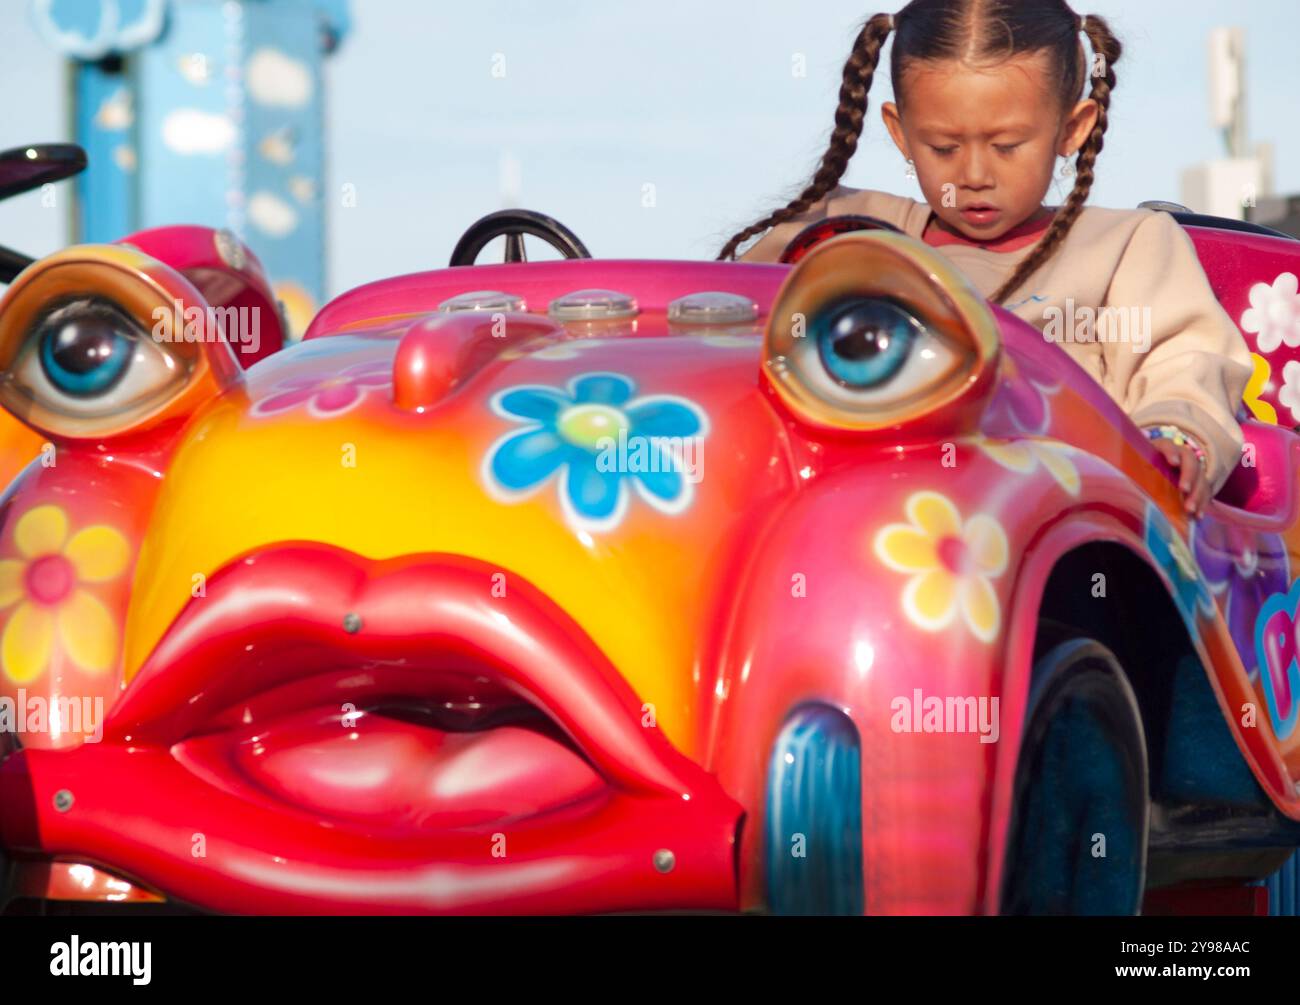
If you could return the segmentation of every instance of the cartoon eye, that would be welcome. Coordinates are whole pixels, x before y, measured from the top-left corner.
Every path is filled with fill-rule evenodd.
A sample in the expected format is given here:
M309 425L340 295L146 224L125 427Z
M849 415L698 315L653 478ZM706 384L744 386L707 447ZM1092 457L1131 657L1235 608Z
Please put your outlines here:
M865 417L892 415L950 385L954 378L969 371L975 355L968 346L931 328L913 309L888 298L849 294L816 309L809 320L807 338L791 340L782 364L789 378L802 387L807 394L833 408Z
M113 303L101 298L81 298L56 306L37 321L10 370L16 389L44 408L73 417L95 417L116 414L172 392L184 375L179 362Z
M764 340L764 370L771 387L798 418L817 426L860 431L894 427L928 415L974 388L984 388L999 350L997 324L979 293L941 255L902 234L875 230L845 234L817 244L790 272L770 313Z
M822 374L800 362L806 369L805 378L814 381L824 374L824 393L846 395L846 401L897 402L944 381L970 354L928 330L924 323L905 307L887 299L847 297L829 305L812 317L809 350L815 345Z
M55 443L104 440L171 427L239 381L241 371L218 316L187 275L131 245L73 245L27 267L0 296L0 410Z

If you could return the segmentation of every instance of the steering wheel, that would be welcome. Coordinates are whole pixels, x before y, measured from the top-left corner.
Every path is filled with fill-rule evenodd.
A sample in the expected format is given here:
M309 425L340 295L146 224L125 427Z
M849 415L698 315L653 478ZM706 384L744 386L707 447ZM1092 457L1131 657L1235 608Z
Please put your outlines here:
M797 264L816 244L842 234L863 230L882 230L903 233L899 228L880 219L863 215L837 215L811 224L806 227L788 243L779 259L780 264Z
M523 238L528 235L540 238L568 259L591 259L591 254L578 237L559 221L540 213L522 209L508 209L488 214L470 226L456 244L449 263L452 267L473 265L485 246L496 237L506 236L505 263L527 262Z
M41 144L0 151L0 201L30 191L43 185L73 176L84 170L87 165L86 152L75 144ZM29 256L0 246L0 283L10 283L35 260Z

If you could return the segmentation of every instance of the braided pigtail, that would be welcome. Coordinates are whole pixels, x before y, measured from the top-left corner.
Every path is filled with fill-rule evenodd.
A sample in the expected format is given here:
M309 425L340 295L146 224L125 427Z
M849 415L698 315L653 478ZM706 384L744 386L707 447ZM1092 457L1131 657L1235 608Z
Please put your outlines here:
M1122 47L1102 17L1089 15L1082 20L1082 29L1087 35L1094 51L1094 64L1091 74L1092 84L1089 96L1098 106L1099 112L1094 128L1078 152L1075 170L1075 184L1068 198L1034 251L1021 262L990 300L999 303L1016 290L1058 250L1083 209L1095 177L1095 161L1103 148L1111 96L1117 80L1113 67L1122 54Z
M739 246L752 237L802 214L836 187L857 147L865 122L868 95L878 63L881 50L893 27L893 15L877 14L865 23L844 66L838 106L835 115L835 127L828 147L812 180L796 199L733 236L719 252L718 260L731 260Z

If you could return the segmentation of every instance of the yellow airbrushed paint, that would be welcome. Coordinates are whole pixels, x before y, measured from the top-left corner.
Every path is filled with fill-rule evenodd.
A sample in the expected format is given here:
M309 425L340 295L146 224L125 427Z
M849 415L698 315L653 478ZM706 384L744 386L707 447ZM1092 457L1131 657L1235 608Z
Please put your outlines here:
M563 522L553 477L525 501L512 503L495 500L484 488L481 464L493 441L516 426L492 414L479 394L455 399L428 416L400 412L382 391L363 406L336 418L311 418L303 408L261 419L247 415L248 398L239 390L217 402L193 425L170 465L141 552L125 634L125 676L129 682L190 598L195 574L209 576L248 551L285 542L322 542L377 559L416 553L446 552L469 556L531 581L573 617L620 670L643 701L654 703L658 723L680 750L690 752L697 699L692 675L702 633L714 616L708 599L719 584L705 557L735 512L697 499L690 512L669 518L634 500L616 532L581 534ZM571 416L574 435L593 433L600 416Z
M43 437L28 428L8 413L0 409L0 485L9 485L41 451L46 441Z

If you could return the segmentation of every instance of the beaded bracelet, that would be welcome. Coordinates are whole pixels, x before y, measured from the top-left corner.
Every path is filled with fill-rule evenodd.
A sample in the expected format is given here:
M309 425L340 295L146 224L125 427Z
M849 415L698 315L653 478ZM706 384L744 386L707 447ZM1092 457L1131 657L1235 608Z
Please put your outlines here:
M1207 466L1207 459L1205 451L1198 442L1178 427L1171 425L1161 425L1145 429L1146 434L1150 440L1167 439L1176 445L1191 449L1200 462L1203 468Z

